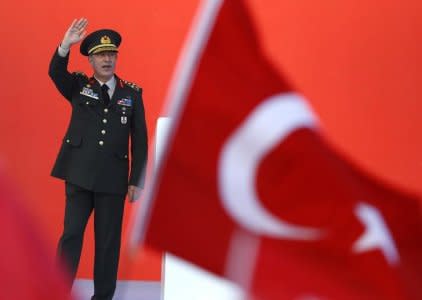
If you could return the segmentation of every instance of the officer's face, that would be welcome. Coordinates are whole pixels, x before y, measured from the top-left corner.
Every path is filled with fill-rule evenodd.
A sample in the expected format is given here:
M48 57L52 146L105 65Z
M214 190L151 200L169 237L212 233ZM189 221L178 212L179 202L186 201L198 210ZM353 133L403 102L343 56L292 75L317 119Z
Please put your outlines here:
M94 72L95 76L99 79L103 81L108 81L113 75L115 71L115 67L117 58L117 53L115 52L109 51L105 51L97 54L90 55L89 57L89 61L94 70Z

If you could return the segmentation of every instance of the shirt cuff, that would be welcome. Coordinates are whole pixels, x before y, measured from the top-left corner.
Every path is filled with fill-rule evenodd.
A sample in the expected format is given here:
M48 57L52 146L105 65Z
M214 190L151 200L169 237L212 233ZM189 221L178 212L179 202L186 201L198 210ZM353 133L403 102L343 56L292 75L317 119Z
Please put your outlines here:
M70 50L71 49L62 48L61 45L59 45L58 50L58 52L59 56L64 57L66 57L68 54Z

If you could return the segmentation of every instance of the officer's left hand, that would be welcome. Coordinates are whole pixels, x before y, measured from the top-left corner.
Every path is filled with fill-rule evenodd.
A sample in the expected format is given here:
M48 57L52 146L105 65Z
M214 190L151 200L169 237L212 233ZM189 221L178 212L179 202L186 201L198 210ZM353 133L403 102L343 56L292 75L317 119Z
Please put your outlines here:
M128 188L128 198L130 202L134 202L134 201L138 200L139 197L141 192L141 189L135 186L131 185Z

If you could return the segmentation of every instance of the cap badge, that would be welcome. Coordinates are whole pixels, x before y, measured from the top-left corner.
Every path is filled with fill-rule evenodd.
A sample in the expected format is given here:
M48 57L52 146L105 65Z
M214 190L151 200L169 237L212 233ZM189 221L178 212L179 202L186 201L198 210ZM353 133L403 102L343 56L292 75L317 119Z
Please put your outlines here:
M101 37L100 41L102 45L103 44L111 44L111 40L108 36L104 35L106 36Z

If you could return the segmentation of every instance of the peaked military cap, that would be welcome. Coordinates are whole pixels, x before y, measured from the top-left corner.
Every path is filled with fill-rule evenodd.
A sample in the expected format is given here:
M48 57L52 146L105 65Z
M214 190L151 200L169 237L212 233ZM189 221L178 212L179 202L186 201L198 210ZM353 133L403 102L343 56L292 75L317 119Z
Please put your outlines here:
M85 38L82 42L80 46L80 51L82 55L87 56L98 53L106 51L111 51L118 52L118 48L121 42L121 37L119 33L113 30L109 29L102 29L91 33L87 36Z

